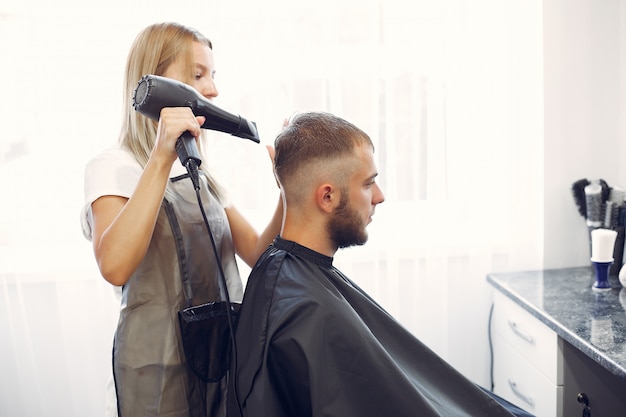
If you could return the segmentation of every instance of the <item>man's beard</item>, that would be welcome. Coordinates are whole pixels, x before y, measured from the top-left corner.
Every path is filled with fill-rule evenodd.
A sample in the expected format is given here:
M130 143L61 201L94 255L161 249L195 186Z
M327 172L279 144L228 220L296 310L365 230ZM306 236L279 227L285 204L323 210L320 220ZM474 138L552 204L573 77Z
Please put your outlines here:
M348 203L348 198L346 197L346 191L344 191L340 202L327 225L328 231L331 238L338 248L345 248L357 245L363 245L369 239L363 223L357 211L352 208Z

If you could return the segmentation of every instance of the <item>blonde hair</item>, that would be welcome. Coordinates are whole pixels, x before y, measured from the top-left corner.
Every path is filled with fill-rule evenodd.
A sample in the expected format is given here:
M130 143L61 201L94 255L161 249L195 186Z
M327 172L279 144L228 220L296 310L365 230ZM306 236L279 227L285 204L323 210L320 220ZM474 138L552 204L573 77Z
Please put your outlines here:
M127 59L123 91L123 117L119 140L122 146L132 153L141 166L145 167L155 143L158 123L134 110L132 103L133 93L142 77L148 74L162 76L170 65L176 61L180 61L184 64L186 79L180 81L191 84L194 74L194 67L193 42L199 42L213 48L211 41L197 30L177 23L166 22L150 25L137 35L131 47ZM207 171L205 167L201 166L208 179L210 189L222 203L225 197L225 192ZM207 160L203 153L203 140L199 140L199 151L202 159Z

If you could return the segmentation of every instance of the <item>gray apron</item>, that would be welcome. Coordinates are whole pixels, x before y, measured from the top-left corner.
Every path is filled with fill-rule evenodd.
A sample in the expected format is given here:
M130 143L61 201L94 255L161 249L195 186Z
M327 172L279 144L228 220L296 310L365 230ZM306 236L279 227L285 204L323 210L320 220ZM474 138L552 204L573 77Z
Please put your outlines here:
M170 180L149 247L143 261L123 288L120 317L113 346L113 365L119 417L159 416L164 417L213 417L225 415L226 376L222 381L208 384L199 379L187 365L181 341L177 312L189 306L186 302L183 281L189 282L187 291L192 293L192 304L196 305L226 299L220 288L220 278L213 250L191 181L186 175ZM202 176L201 197L226 277L231 301L241 301L243 289L235 258L231 233L225 211L208 189L206 179Z

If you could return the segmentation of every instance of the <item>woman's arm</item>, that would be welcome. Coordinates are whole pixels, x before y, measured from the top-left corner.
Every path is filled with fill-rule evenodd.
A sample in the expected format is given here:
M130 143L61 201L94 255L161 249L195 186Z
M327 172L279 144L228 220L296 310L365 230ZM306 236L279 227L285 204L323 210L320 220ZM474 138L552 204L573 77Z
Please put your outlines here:
M196 138L200 133L200 124L204 122L204 117L195 118L190 108L164 108L161 112L155 145L143 172L131 197L127 199L119 196L103 196L92 202L93 226L93 248L100 271L105 280L116 286L124 285L144 258L150 243L173 163L176 159L175 142L184 131L190 131Z
M283 202L280 197L275 211L269 223L263 232L260 235L234 206L230 206L225 209L230 225L235 251L248 266L253 267L257 260L273 240L280 232L283 218Z
M117 196L103 196L92 203L93 223L93 248L98 266L103 277L113 285L121 286L126 283L144 257L151 239L164 194L170 170L166 164L159 164L153 161L149 161L137 185L135 192L129 199Z
M260 235L235 207L231 206L225 209L230 225L235 251L239 256L248 266L252 268L258 259L277 235L280 233L284 217L284 208L282 194L279 194L279 200L273 215L264 231ZM275 151L273 147L268 145L266 147L273 166L274 161Z

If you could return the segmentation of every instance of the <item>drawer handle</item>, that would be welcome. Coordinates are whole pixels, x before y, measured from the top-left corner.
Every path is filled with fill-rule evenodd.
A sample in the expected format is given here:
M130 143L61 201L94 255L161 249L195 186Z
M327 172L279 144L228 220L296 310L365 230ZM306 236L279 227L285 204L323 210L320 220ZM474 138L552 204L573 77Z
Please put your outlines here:
M529 406L534 407L534 401L531 396L527 396L520 392L517 388L517 386L515 382L508 379L508 382L511 389L514 394L529 405Z
M534 344L535 342L533 337L524 333L520 330L515 322L508 320L508 323L514 333L531 344Z

